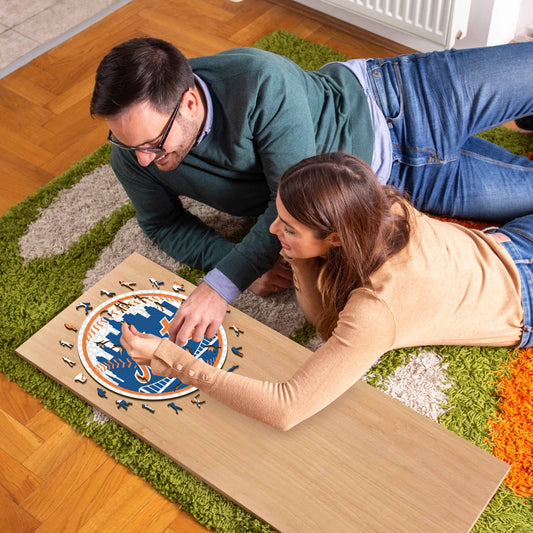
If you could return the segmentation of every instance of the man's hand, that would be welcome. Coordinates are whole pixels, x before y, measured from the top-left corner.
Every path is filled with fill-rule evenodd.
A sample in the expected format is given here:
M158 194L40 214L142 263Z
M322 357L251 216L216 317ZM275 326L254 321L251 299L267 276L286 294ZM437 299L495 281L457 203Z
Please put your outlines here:
M271 293L280 291L290 287L292 283L292 268L283 261L278 261L272 268L251 284L247 289L260 296L265 296Z
M169 328L169 338L179 346L184 346L192 332L192 339L196 342L200 342L204 336L211 338L215 335L225 316L228 305L226 301L212 288L206 283L201 283L181 305L171 322Z

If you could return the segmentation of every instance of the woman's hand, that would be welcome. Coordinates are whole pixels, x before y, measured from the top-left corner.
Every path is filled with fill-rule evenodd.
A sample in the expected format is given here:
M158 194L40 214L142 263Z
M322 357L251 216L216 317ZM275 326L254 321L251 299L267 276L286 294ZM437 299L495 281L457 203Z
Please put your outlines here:
M140 365L146 365L150 366L153 356L162 339L151 334L141 333L132 325L129 328L125 321L122 325L122 334L120 342L123 347L134 360L134 361Z

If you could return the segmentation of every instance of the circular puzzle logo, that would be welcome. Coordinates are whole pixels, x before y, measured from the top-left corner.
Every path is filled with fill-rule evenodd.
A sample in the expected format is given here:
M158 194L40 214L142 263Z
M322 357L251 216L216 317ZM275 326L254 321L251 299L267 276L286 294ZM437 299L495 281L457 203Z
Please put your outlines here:
M168 337L168 329L171 321L179 307L186 297L172 292L147 290L130 292L109 299L91 312L83 323L78 336L78 350L81 361L86 370L93 378L107 389L127 397L151 400L171 399L191 393L198 389L184 383L177 378L154 375L149 367L137 364L120 344L122 321L135 326L140 332L153 334L162 338ZM189 339L185 347L193 356L213 366L221 368L225 360L227 351L227 343L225 331L222 326L211 340L205 337L198 343Z

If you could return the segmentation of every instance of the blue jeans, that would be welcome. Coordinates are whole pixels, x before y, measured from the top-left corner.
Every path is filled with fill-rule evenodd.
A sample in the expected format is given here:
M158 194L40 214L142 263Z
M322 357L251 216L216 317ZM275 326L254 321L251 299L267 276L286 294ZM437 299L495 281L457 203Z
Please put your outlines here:
M460 218L504 222L533 212L533 162L524 156L517 157L503 148L472 135L519 117L533 114L533 41L491 47L407 55L385 59L371 59L366 62L373 97L381 108L390 129L393 146L393 164L389 184L410 194L413 204L423 211Z
M533 346L533 214L510 221L495 231L506 235L512 240L500 242L506 249L514 261L520 274L523 312L523 333L521 341L518 347Z

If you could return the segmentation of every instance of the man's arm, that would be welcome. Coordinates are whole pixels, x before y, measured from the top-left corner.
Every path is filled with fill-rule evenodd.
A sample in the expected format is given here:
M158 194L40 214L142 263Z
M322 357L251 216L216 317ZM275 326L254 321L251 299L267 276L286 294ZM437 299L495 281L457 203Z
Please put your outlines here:
M189 265L206 271L210 270L236 246L224 238L183 207L178 196L179 192L171 192L158 182L148 169L137 164L134 154L113 149L110 162L114 171L129 197L135 209L139 225L148 237L172 257Z

